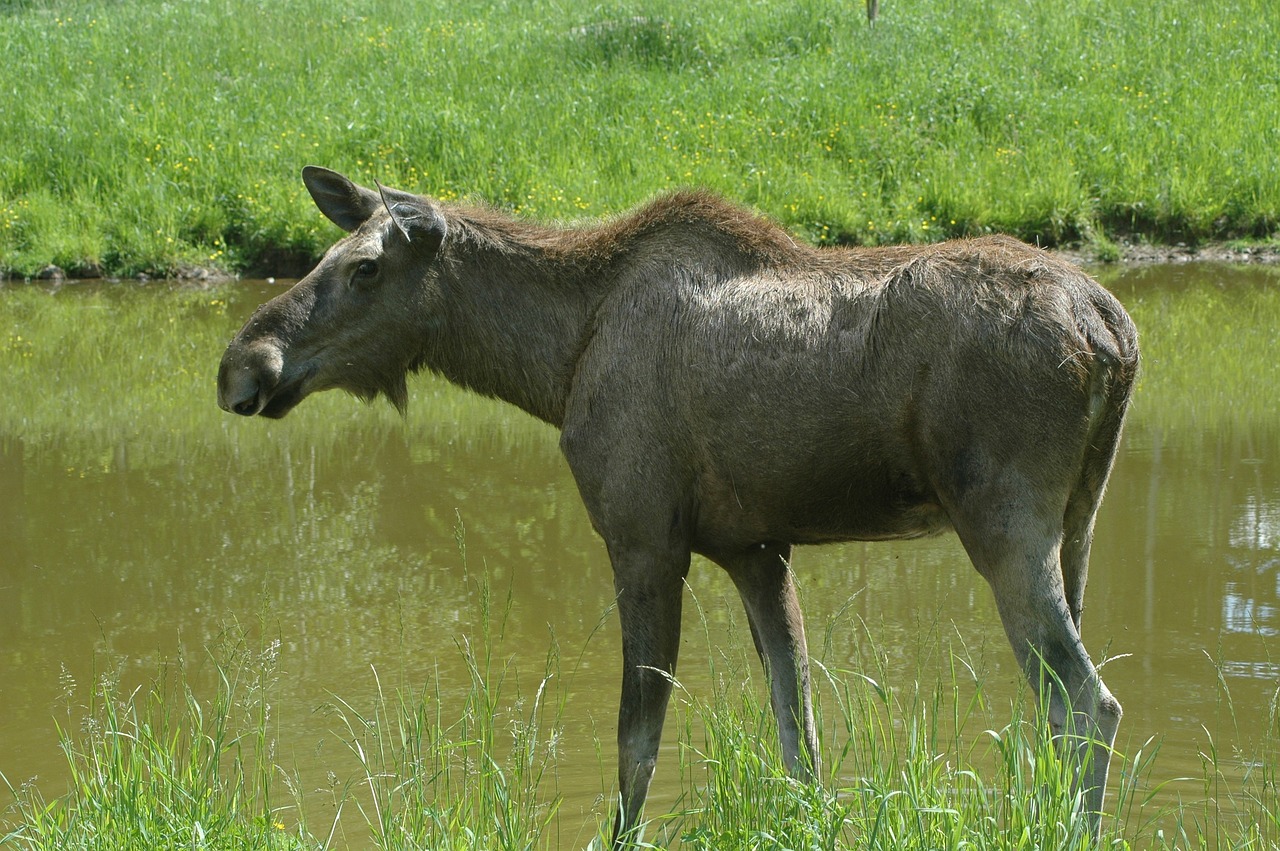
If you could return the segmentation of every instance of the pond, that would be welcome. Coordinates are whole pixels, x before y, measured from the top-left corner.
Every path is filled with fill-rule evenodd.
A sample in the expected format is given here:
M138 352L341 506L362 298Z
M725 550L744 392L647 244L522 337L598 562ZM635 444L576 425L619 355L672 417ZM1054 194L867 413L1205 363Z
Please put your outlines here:
M50 798L67 783L56 723L74 731L88 690L105 673L139 683L181 658L196 688L216 677L209 650L247 634L271 673L276 760L297 770L318 810L333 806L332 785L347 780L355 767L326 704L367 705L381 689L437 683L442 701L471 687L462 648L481 639L482 600L489 599L493 653L510 670L512 702L529 700L550 664L556 671L565 727L556 767L563 836L580 845L609 809L620 643L606 554L585 515L551 429L512 408L465 394L429 376L413 381L408 417L334 393L315 396L284 421L242 420L217 410L213 383L222 346L255 305L281 287L246 281L210 290L135 284L0 287L0 771L12 786L31 780ZM1280 671L1280 269L1189 264L1094 271L1127 304L1143 335L1144 371L1097 531L1084 620L1084 640L1126 710L1118 747L1132 754L1153 737L1164 740L1151 778L1162 796L1204 797L1201 753L1216 747L1228 768L1246 769L1267 729ZM996 719L1023 690L987 589L951 535L929 541L800 549L794 559L814 654L836 675L865 669L868 646L890 684L946 678L951 651L980 671ZM694 559L680 678L689 696L741 681L763 696L763 683L731 582L709 563ZM676 793L671 729L650 807L670 807Z

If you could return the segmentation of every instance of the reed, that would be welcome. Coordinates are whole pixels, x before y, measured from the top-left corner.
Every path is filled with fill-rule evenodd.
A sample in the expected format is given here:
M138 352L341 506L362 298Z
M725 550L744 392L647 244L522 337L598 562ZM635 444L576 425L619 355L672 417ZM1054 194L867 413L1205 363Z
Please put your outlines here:
M547 652L544 671L532 696L522 692L511 659L495 656L501 628L513 602L508 594L501 610L495 613L488 584L480 582L478 635L459 643L458 651L470 679L458 712L446 715L448 702L438 681L417 690L402 687L388 695L378 681L377 697L369 707L356 707L336 695L330 709L358 766L341 803L352 803L360 812L375 847L384 851L482 848L507 851L558 847L555 821L560 800L554 790L555 762L562 725L564 694L550 684L560 675L559 649L552 645Z

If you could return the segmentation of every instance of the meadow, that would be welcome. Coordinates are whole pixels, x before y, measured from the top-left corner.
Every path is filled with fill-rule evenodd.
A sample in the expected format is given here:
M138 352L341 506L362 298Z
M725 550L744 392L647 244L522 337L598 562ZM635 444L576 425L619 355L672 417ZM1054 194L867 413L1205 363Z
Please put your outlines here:
M1116 256L1115 240L1274 240L1280 207L1280 8L1268 0L1033 3L1017 0L965 5L889 0L872 28L859 4L830 0L673 2L390 2L206 0L163 4L68 0L5 0L0 18L0 273L30 277L52 262L72 275L187 274L203 268L280 274L304 268L334 235L310 205L298 177L302 164L315 163L441 198L473 197L526 215L561 220L612 214L671 186L704 185L774 216L805 240L865 244L1003 231L1050 246L1079 241L1100 256Z

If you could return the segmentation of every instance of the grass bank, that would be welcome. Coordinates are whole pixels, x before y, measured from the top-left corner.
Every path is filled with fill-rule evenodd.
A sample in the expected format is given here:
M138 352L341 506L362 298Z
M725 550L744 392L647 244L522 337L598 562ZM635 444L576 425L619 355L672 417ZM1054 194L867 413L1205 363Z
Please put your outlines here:
M615 212L670 186L701 184L759 208L815 242L880 243L1000 230L1052 245L1084 239L1106 253L1116 237L1135 235L1166 241L1274 237L1280 216L1280 8L1268 0L1173 0L1155 5L1076 0L1049 5L1003 0L974 4L887 1L873 29L855 6L835 0L565 3L558 0L372 3L224 0L171 4L9 0L0 10L0 272L30 276L52 262L74 274L167 273L194 266L279 271L307 261L333 237L301 190L298 169L310 161L442 197L475 196L533 216L567 219Z

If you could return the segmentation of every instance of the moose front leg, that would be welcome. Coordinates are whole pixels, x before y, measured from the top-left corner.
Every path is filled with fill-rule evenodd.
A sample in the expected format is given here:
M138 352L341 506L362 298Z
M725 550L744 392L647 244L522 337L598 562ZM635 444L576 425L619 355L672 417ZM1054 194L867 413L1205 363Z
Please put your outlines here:
M641 813L656 763L666 709L672 689L679 644L683 587L689 564L689 553L658 555L616 551L611 546L623 642L623 665L621 699L618 719L619 781L619 807L614 825L613 848L624 848L638 839Z

